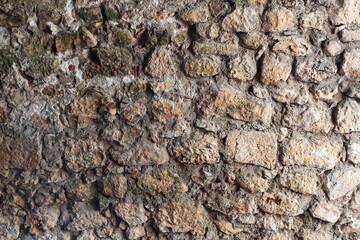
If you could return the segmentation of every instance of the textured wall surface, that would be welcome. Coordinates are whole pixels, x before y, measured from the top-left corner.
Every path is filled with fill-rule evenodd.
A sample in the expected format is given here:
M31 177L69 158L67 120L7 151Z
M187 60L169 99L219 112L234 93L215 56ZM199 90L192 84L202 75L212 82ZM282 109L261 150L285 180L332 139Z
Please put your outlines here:
M97 239L206 240L224 239L229 240L257 239L274 240L325 240L360 239L360 0L55 0L0 0L0 239L89 240Z

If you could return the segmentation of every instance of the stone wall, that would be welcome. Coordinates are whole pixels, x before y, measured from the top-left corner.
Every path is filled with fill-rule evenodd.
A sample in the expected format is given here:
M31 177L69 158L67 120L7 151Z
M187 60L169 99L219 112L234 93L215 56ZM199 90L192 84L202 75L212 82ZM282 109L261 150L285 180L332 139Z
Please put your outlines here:
M207 240L221 239L232 240L255 239L277 240L290 239L321 240L360 239L360 0L55 0L0 0L0 240L27 239L88 240L96 239Z

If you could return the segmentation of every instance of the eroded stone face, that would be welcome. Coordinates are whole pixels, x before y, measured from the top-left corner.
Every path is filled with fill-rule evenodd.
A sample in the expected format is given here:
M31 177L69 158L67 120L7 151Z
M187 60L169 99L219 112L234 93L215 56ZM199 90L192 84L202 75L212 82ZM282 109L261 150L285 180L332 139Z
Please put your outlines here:
M290 75L292 68L291 59L289 56L282 54L268 53L270 54L265 54L265 55L262 62L261 75L260 79L262 83L267 84L274 84L278 82L285 81L287 80Z
M261 200L259 204L259 207L264 211L268 213L277 214L281 215L296 216L302 214L303 212L297 200L286 195L283 193L279 192L277 193L264 193Z
M261 21L260 16L260 15L257 8L255 7L249 6L246 6L242 7L238 7L236 10L225 17L222 23L222 27L225 31L242 32L250 32L260 28Z
M128 224L131 226L136 226L140 225L144 223L148 220L145 210L142 204L136 204L124 202L122 202L117 205L116 204L115 211L116 215L122 219Z
M172 64L170 60L170 55L168 51L166 49L162 48L156 48L152 54L151 55L148 63L145 69L145 72L149 74L151 76L155 78L160 78L166 76L170 74L172 69Z
M342 166L340 167L335 169L330 172L327 176L325 187L328 196L330 200L334 200L344 196L353 190L354 190L354 188L360 184L360 169L355 167L347 166Z
M202 77L207 77L214 76L218 74L220 70L220 59L216 57L199 57L194 59L186 61L184 67L185 72L188 76L197 78Z
M358 81L360 80L360 69L359 65L360 61L360 51L359 47L348 52L345 52L344 55L344 60L342 64L341 71L341 72L343 75L351 80Z

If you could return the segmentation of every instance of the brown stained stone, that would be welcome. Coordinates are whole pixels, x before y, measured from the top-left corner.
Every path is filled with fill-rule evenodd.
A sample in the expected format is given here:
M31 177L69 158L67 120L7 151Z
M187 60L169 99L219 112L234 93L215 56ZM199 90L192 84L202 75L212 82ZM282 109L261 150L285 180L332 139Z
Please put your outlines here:
M206 207L214 211L216 211L229 216L233 215L242 214L251 214L256 212L257 210L257 206L254 200L254 199L243 198L236 200L229 199L218 194L214 194L210 196L209 197L207 201Z
M234 32L250 32L259 29L260 27L261 22L260 15L259 11L257 7L249 6L242 6L244 7L239 7L235 9L236 10L225 17L222 23L222 27L225 31Z
M258 132L254 131L252 132L248 132L232 131L227 137L225 145L225 154L228 161L232 161L240 163L245 163L252 164L265 167L266 168L274 168L277 160L277 137L275 133L265 132Z
M205 210L202 206L196 206L188 201L186 202L175 202L160 208L154 217L155 223L161 232L172 232L185 233L190 231L197 235L204 235L206 226L208 221L207 214Z
M304 38L296 37L275 37L272 39L276 42L274 45L272 49L275 52L280 52L296 56L303 56L312 53L312 51L310 43L305 40Z
M229 68L228 77L231 78L236 79L240 81L246 81L250 80L254 78L257 72L256 63L255 57L253 52L246 51L243 55L237 57L229 62Z
M266 123L270 123L274 112L274 110L271 102L265 100L261 100L252 96L247 95L231 87L225 86L220 88L219 92L214 95L216 96L206 96L204 102L202 103L201 110L203 116L207 117L228 115L232 118L238 120L253 122L257 121Z
M199 57L189 60L186 61L184 65L184 69L186 74L190 77L198 78L203 77L209 77L217 75L220 71L220 58L213 56L209 57Z
M141 225L147 221L148 219L146 212L142 204L137 204L124 202L120 202L119 204L115 206L115 211L116 215L126 222L129 226L133 227L136 226Z
M105 177L102 181L102 189L105 195L112 197L121 198L123 198L125 194L127 191L127 178L122 175L112 175Z
M285 81L289 78L292 68L292 59L288 56L284 54L280 53L277 54L273 53L269 53L264 56L262 63L261 73L261 77L260 79L262 83L267 84L274 84L281 81Z
M352 50L344 53L344 59L341 68L340 73L342 74L350 80L359 81L360 81L360 48L356 48Z
M268 189L270 185L270 184L269 180L259 177L244 177L238 182L241 187L244 188L252 193L262 192L266 192Z
M285 165L293 165L306 166L325 169L331 169L335 167L342 157L343 145L340 139L320 138L313 137L309 138L301 137L293 137L288 143L283 146L282 160Z
M305 58L297 58L296 62L296 66L295 77L299 80L305 82L313 82L317 83L327 79L335 75L337 71L337 67L336 65L331 59L322 57L309 57Z
M317 192L317 188L318 182L319 180L317 175L316 172L311 169L293 168L286 167L283 172L280 176L280 184L285 187L287 187L293 191L305 194L316 194Z
M325 25L328 18L327 12L323 9L319 9L315 11L308 13L302 15L300 22L301 28L307 30L313 29L317 29L320 30L324 28L324 24Z
M264 14L264 19L263 24L262 26L265 32L281 32L295 27L295 23L296 19L295 16L293 12L286 8L274 8L276 9L271 9L267 10Z
M341 133L348 133L353 132L360 131L360 106L357 100L351 98L347 98L341 102L340 103L336 108L334 113L336 126L335 131Z
M164 99L156 101L155 101L152 106L152 111L153 117L155 121L164 122L166 122L172 120L181 119L183 115L182 114L182 109L180 104L171 101L169 100Z
M192 25L196 23L206 22L210 16L210 12L208 8L209 7L197 5L199 6L194 6L194 7L181 13L180 16L182 20Z
M114 161L120 165L131 166L141 166L158 165L163 164L169 161L169 156L165 147L159 147L154 143L148 140L142 140L137 142L134 146L124 152L120 152L111 148L110 153Z
M0 169L9 169L16 168L26 170L30 170L37 169L38 167L40 157L39 154L39 144L38 140L32 140L34 141L23 139L25 140L19 139L12 139L10 140L5 140L0 143Z
M212 41L204 41L202 42L195 42L193 45L193 50L196 55L206 54L211 55L231 56L235 55L239 53L239 47L237 43L230 43L224 42L226 43L220 43Z
M126 105L123 110L122 114L124 118L128 123L128 124L133 126L137 124L144 116L145 115L147 110L145 105L141 104L142 103L134 102L136 103L131 103Z
M265 212L272 214L295 216L302 214L303 212L297 200L286 195L283 193L279 192L277 193L264 193L264 194L259 204L259 207Z
M172 65L170 59L170 53L164 48L156 48L150 57L146 67L145 68L145 73L149 74L152 77L157 78L161 78L166 76L170 74L172 70Z
M327 222L334 223L340 218L341 213L339 209L335 206L333 204L324 202L321 202L316 204L312 207L311 212L313 217L320 219Z

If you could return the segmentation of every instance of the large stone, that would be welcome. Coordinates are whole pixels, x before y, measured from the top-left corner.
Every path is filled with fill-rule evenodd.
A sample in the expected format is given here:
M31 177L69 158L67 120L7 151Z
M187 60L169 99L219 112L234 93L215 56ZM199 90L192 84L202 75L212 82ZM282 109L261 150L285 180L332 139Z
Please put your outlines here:
M242 81L245 81L252 80L255 76L257 72L256 62L255 57L253 52L247 51L241 55L233 59L229 62L229 68L228 77Z
M16 168L26 170L32 170L38 168L40 156L39 148L40 150L39 141L34 139L33 141L24 139L4 139L0 144L0 169L7 169Z
M334 200L340 198L344 196L348 193L354 190L360 183L360 168L358 168L350 166L343 166L338 168L331 171L327 176L325 187L328 196L330 200Z
M240 7L236 8L234 12L231 13L225 17L222 23L222 27L225 31L236 32L250 32L256 30L260 28L261 21L259 12L258 8L251 6L243 6L245 7Z
M360 81L360 49L358 48L356 48L352 50L344 53L344 59L341 68L340 73L342 74L350 80Z
M335 206L333 204L324 202L321 202L316 204L312 207L311 212L313 217L320 219L327 222L334 223L340 218L340 214L341 214L340 210Z
M350 207L353 211L360 212L360 190L358 190L354 192L353 199L351 201Z
M268 189L270 185L270 184L269 180L260 177L252 176L248 176L250 177L244 176L246 177L241 177L238 183L241 187L246 189L247 190L252 193L262 192L266 192Z
M309 99L309 92L306 86L301 85L294 82L279 82L279 83L270 87L269 91L271 95L271 97L275 99L277 101L283 103L294 103L298 104L303 105L307 103Z
M331 169L339 162L342 156L343 146L342 142L337 138L332 139L330 138L321 138L313 137L307 138L299 136L298 137L294 137L283 147L282 156L282 160L285 165L294 165L314 167L316 168Z
M340 40L343 42L349 42L360 41L360 30L353 30L345 29L340 32Z
M229 86L221 86L219 92L214 95L216 96L207 96L202 105L201 110L204 117L221 116L226 114L233 118L233 119L252 122L257 121L266 123L270 123L274 110L271 102L265 100L261 100L257 98L247 95Z
M174 232L185 233L190 231L198 235L204 235L208 219L205 209L201 206L196 206L187 200L186 202L175 202L160 208L154 217L155 222L161 232Z
M197 78L202 77L209 77L217 75L220 71L220 58L212 56L213 57L200 57L189 60L186 61L184 67L185 72L189 77L193 77Z
M312 52L310 43L309 43L303 38L289 36L291 37L275 37L272 39L276 42L271 49L275 52L280 52L297 56L302 56L310 54Z
M242 198L235 200L229 199L218 194L213 194L208 198L207 202L206 207L214 211L216 211L229 216L233 215L242 214L252 214L256 212L257 208L256 204L254 200L255 199Z
M107 195L111 197L122 198L123 198L125 194L127 191L127 178L122 175L112 175L104 178L101 183L102 183L102 190L106 196Z
M147 109L145 105L137 102L133 103L130 103L125 106L124 107L122 114L124 118L128 123L130 125L135 125L143 118L146 113Z
M100 214L100 212L92 209L82 209L82 211L77 212L74 217L73 216L66 228L66 230L71 231L82 231L92 229L106 225L108 221L105 217Z
M208 19L210 15L210 13L208 7L204 5L204 6L197 5L192 8L186 10L180 14L181 19L191 25L195 24L196 23L206 22Z
M350 139L347 146L347 159L353 163L356 164L360 164L360 136L356 136L352 135Z
M307 30L312 29L316 29L320 30L324 28L324 24L325 25L328 18L327 12L323 9L318 9L316 11L304 14L303 15L301 18L300 22L301 28Z
M276 192L278 193L264 193L259 203L259 206L263 211L268 213L281 215L296 216L302 214L303 212L297 199L291 198L293 197L288 196L281 192Z
M169 157L167 152L164 147L159 147L154 143L148 140L140 140L131 148L125 151L121 152L114 149L111 149L110 153L112 157L118 164L128 166L141 166L156 165L163 164L169 161Z
M318 180L319 180L316 172L311 169L297 168L292 168L286 167L280 176L280 184L285 187L287 187L293 191L305 194L316 194L317 190Z
M20 225L19 218L14 216L8 216L0 214L0 239L5 240L17 240L20 234Z
M225 155L228 161L232 161L242 163L247 163L262 166L268 168L272 168L275 166L277 158L277 139L276 134L268 132L258 132L254 131L250 132L244 131L245 132L236 131L232 131L227 137L225 145Z
M295 27L295 23L296 19L293 12L289 10L286 8L280 7L282 8L276 8L267 10L264 14L264 19L263 26L262 26L265 32L281 32Z
M295 77L299 80L305 82L313 82L317 83L327 79L335 75L337 71L337 67L335 63L329 59L328 58L318 57L309 57L305 58L303 57L299 57L296 61Z
M122 202L117 205L116 206L114 210L115 210L116 215L126 222L129 226L133 227L136 226L141 225L147 221L148 219L146 212L142 204L136 204L124 202Z
M355 131L360 131L360 106L357 100L351 98L347 98L340 103L335 110L335 120L336 126L335 131L341 133L349 133Z
M163 122L167 122L171 120L181 119L183 115L182 114L182 110L181 105L172 101L164 99L156 101L155 101L152 106L152 111L153 117L155 121Z
M152 53L150 57L146 67L145 70L146 73L155 78L161 78L170 74L172 70L172 64L170 60L170 55L168 51L164 48L156 48Z
M280 81L286 81L290 75L292 68L292 59L288 56L284 54L279 53L279 54L272 53L268 53L263 57L262 64L261 73L261 77L260 79L262 83L267 84L274 84Z
M200 164L204 163L209 164L214 164L220 162L220 157L218 143L217 139L210 135L206 135L202 136L196 136L183 142L179 143L175 145L174 153L176 158L181 162L189 164Z
M359 24L360 22L360 2L357 0L345 0L341 1L335 1L333 2L330 10L329 11L329 17L333 25L344 25Z
M195 42L193 45L193 50L196 55L202 54L219 55L226 56L230 56L235 55L239 53L239 45L235 43L230 43L226 42L224 43L220 43L212 41L204 41L200 42Z

